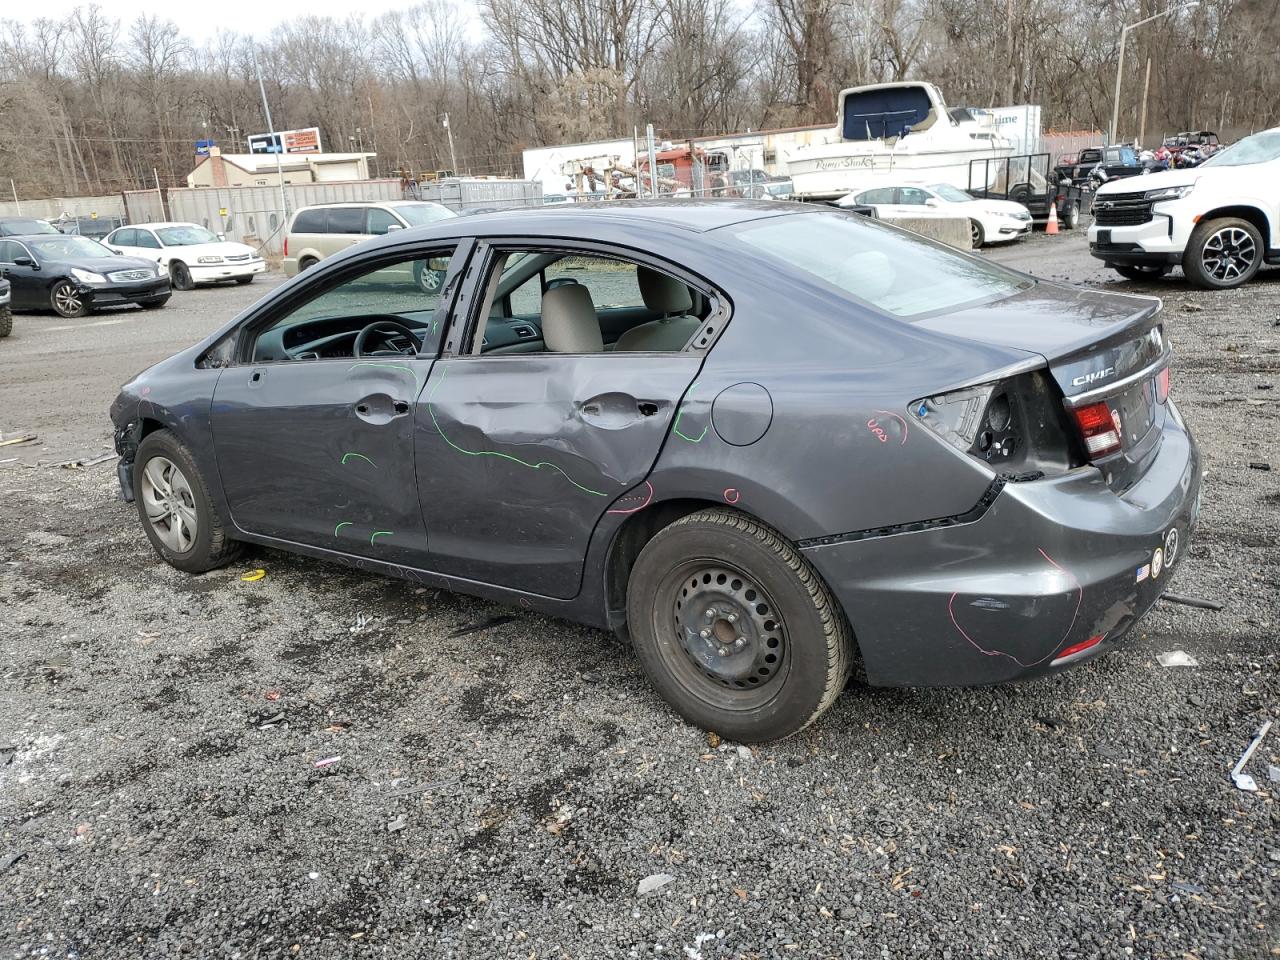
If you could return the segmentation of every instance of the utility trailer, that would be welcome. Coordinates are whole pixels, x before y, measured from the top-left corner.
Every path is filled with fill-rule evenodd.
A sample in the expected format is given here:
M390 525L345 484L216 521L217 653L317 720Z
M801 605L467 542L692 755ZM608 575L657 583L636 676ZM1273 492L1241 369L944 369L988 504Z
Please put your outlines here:
M1055 207L1060 225L1073 230L1079 223L1080 217L1091 209L1093 193L1086 185L1062 182L1057 173L1050 169L1048 152L998 158L977 159L970 161L968 193L975 198L1008 200L1024 205L1032 215L1033 222L1042 224L1048 221L1050 206Z

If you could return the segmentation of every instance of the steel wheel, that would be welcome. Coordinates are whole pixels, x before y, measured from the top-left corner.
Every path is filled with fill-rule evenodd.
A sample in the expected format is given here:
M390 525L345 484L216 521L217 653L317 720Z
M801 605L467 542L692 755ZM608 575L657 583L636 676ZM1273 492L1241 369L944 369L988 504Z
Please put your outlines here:
M51 295L51 304L56 312L65 317L72 318L83 316L87 311L82 296L72 283L65 281L61 281L52 288Z
M176 261L170 264L170 272L171 284L174 289L181 291L188 291L194 288L194 283L190 270L186 264L179 261Z
M1254 266L1258 252L1254 238L1245 230L1235 226L1226 226L1213 233L1204 243L1201 253L1201 260L1205 274L1222 283L1229 283L1243 276Z
M678 566L665 577L658 591L659 601L670 609L670 626L675 642L664 647L664 657L677 680L690 695L719 708L750 709L770 700L784 680L790 664L785 626L777 606L760 585L738 568L719 560L695 559Z
M147 462L142 472L141 494L147 518L160 541L174 553L185 553L191 550L198 533L198 518L190 483L177 466L165 456L155 456Z
M975 220L970 220L971 249L978 249L983 246L985 239L984 231L980 223Z

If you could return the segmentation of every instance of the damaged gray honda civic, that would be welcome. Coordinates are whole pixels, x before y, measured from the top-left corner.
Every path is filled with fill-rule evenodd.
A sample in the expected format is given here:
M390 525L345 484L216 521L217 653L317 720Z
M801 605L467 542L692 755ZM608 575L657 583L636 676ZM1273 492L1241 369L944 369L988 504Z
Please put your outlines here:
M1170 351L1157 300L1054 285L840 210L781 203L688 200L495 213L439 222L362 243L287 282L199 344L152 367L124 387L112 407L121 485L158 555L193 574L227 564L246 543L278 548L573 619L627 635L652 685L688 721L744 742L778 739L804 728L833 703L857 660L871 685L978 685L1048 674L1118 646L1160 595L1196 524L1201 480L1198 450L1169 394Z

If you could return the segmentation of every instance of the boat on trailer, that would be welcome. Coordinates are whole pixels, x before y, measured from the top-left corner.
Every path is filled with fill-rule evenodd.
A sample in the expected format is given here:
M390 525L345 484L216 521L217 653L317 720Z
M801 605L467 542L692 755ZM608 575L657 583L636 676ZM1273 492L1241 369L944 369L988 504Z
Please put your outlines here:
M971 183L971 161L1001 159L1014 154L1014 144L1000 136L988 119L965 108L948 109L940 91L933 84L922 82L894 82L848 88L840 92L836 127L831 138L795 148L786 154L787 170L794 184L794 198L816 200L839 198L882 177L905 177L933 183L947 183L964 190L977 185Z

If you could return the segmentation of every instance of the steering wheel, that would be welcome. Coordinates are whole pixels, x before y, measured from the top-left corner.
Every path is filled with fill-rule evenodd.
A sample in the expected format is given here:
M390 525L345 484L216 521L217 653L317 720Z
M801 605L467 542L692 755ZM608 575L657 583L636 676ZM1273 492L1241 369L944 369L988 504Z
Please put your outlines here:
M421 348L422 342L417 333L402 321L390 318L383 318L368 324L359 331L353 346L353 354L356 359L366 355L379 355L377 351L371 354L365 354L364 349L369 338L376 333L398 332L407 335L413 347L413 354L416 355ZM380 355L399 354L401 351L382 351Z

